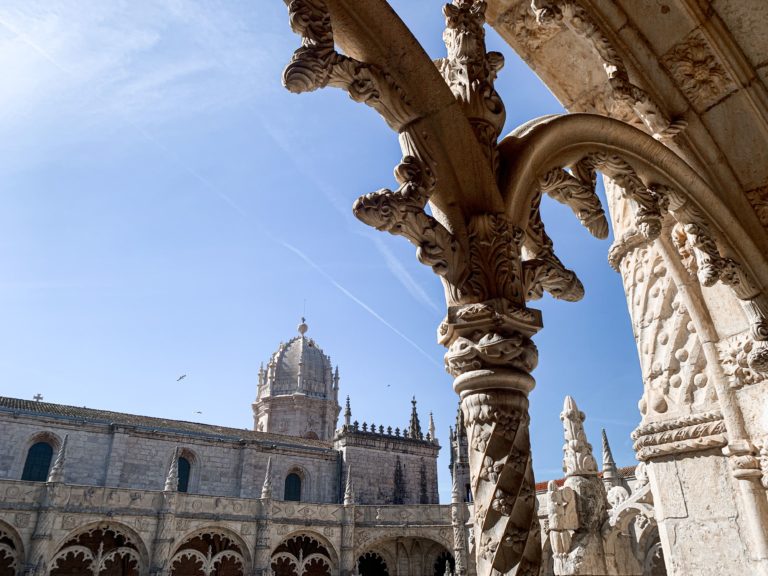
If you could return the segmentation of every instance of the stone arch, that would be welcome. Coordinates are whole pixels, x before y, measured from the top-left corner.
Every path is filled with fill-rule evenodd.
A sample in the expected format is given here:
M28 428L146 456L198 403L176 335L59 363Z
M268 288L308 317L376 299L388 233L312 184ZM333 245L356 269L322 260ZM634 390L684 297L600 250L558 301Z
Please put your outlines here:
M401 573L415 573L431 575L435 569L436 563L441 556L448 555L453 566L454 560L451 551L453 547L452 541L445 540L441 543L439 535L420 530L415 532L409 532L404 535L393 532L380 535L358 546L355 551L355 557L358 561L368 553L375 553L382 557L390 574ZM443 560L440 575L444 573L445 564Z
M283 537L279 544L273 549L270 555L270 565L276 576L330 576L336 573L339 565L337 553L330 541L314 532L308 531L296 531Z
M186 446L179 448L178 454L178 458L184 458L190 463L190 471L187 489L187 493L195 493L199 492L199 484L202 470L204 466L200 457L196 451Z
M392 563L388 564L386 560L379 552L373 551L369 551L362 555L356 559L356 568L360 576L390 576L390 566L393 567Z
M95 563L98 567L98 576L143 576L147 574L148 560L147 549L140 535L131 528L119 522L95 522L75 529L60 541L48 564L50 576L79 576L84 573L93 574L91 566Z
M650 547L646 552L643 564L643 576L666 576L667 574L665 560L661 542L659 541Z
M24 443L17 454L14 463L11 478L21 479L21 477L29 450L33 445L39 442L44 442L50 444L53 450L53 454L51 464L55 461L56 455L60 448L64 438L53 432L45 430L34 432L34 433L27 437Z
M452 533L449 529L448 535L442 537L437 530L423 529L416 529L410 528L406 534L398 534L396 530L385 530L373 532L372 537L355 547L355 553L356 557L360 555L369 549L377 549L383 544L396 538L419 539L431 541L446 550L451 551L454 545L452 537Z
M23 545L23 541L14 527L0 519L0 576L14 576L21 573L23 566L25 555Z
M448 563L451 574L455 574L455 560L453 555L447 550L439 553L433 564L433 570L434 576L444 576L445 573L446 563Z
M310 474L306 468L297 464L291 464L286 470L281 479L279 487L281 491L281 499L285 499L286 482L289 476L294 474L300 478L300 496L298 501L305 502L311 499L310 497L312 484Z
M168 562L168 568L170 576L243 576L249 573L251 562L251 557L246 543L239 535L229 528L218 526L206 526L192 530L179 539L180 543L175 549Z

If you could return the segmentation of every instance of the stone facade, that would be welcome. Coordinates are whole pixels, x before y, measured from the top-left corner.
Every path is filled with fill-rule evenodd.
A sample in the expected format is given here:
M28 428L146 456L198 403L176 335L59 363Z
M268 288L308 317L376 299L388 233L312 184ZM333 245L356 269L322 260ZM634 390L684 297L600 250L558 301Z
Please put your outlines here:
M444 574L446 562L453 563L453 534L450 507L438 505L436 460L440 448L431 418L426 435L422 430L415 399L411 403L409 426L406 430L353 421L348 398L343 425L337 428L339 375L317 344L305 336L308 327L302 322L299 336L277 350L265 371L261 369L254 412L256 430L245 430L0 397L0 501L0 575L32 574L195 575L274 574L285 575L353 574L359 566L371 573L380 562L392 575ZM42 477L34 478L29 465L40 446L48 450ZM300 404L304 411L285 410Z

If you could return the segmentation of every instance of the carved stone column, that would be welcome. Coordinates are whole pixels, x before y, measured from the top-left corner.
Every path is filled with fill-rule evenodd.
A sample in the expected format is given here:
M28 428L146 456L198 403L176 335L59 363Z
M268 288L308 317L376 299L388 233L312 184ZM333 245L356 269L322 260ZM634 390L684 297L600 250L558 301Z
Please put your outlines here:
M175 540L175 527L176 509L178 494L178 466L179 450L177 446L171 457L162 495L162 503L158 515L155 537L152 548L150 567L150 576L167 576L171 570L170 562L173 551L173 547Z
M460 487L461 485L458 478L457 465L455 462L452 471L451 519L453 532L455 568L454 572L454 576L467 576L468 556L466 533L466 505L461 495Z
M341 534L341 543L340 576L351 576L356 573L356 560L354 556L355 511L355 504L354 491L351 478L351 467L347 463L347 473L343 503Z
M27 556L24 573L28 576L42 576L48 573L48 567L46 563L53 531L59 508L63 505L62 498L64 475L64 467L66 460L66 448L69 436L65 436L59 449L55 460L51 468L45 485L42 491L35 527L31 540L31 546Z
M254 549L254 576L268 576L271 572L270 526L272 507L271 457L268 458L264 481L261 494L260 507L260 514L257 520L255 544Z
M502 302L451 307L446 320L440 327L440 341L448 346L446 361L448 369L455 377L454 388L461 396L461 404L468 437L470 470L474 500L474 516L478 573L527 574L536 572L540 558L540 543L538 522L534 507L535 492L529 440L528 394L535 384L529 372L535 367L537 356L536 349L530 338L541 324L536 311L514 307Z

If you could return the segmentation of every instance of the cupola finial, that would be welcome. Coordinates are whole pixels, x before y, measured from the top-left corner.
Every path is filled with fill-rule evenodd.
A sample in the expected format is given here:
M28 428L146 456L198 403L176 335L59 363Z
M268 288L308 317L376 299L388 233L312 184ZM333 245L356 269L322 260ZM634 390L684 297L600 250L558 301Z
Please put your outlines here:
M301 323L298 325L297 329L301 336L303 337L306 332L307 332L308 328L305 317L301 317Z

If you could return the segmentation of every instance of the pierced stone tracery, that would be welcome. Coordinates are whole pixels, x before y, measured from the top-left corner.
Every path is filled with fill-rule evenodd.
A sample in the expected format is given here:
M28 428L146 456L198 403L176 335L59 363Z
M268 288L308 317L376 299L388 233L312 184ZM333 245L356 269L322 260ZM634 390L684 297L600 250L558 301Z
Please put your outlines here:
M143 564L143 560L136 544L125 534L118 529L108 526L99 526L77 535L65 542L51 560L50 576L81 576L85 575L100 576L140 576Z

